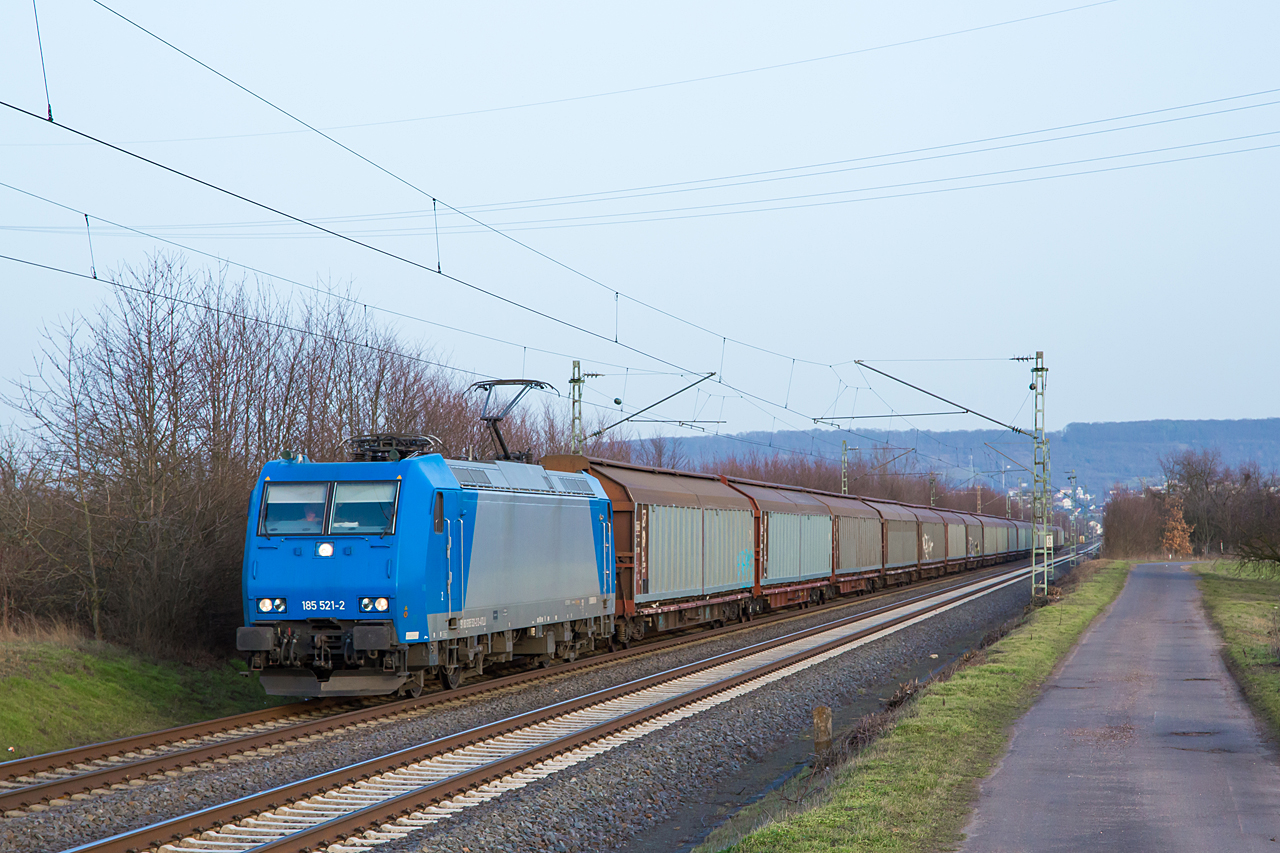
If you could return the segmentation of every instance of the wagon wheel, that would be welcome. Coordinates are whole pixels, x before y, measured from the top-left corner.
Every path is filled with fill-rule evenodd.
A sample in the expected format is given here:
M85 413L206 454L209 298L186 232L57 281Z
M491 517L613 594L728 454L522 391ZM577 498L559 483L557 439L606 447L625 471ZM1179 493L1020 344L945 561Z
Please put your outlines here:
M442 667L438 670L441 683L446 690L452 690L457 688L461 681L461 671L460 666L456 666L446 668Z

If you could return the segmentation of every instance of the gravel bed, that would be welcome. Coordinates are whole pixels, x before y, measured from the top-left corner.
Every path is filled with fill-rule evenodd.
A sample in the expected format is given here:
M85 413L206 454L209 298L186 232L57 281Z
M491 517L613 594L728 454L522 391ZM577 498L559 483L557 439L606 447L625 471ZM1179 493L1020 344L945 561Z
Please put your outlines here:
M1030 592L1025 584L1018 584L908 628L717 707L493 801L462 812L458 817L376 849L381 853L512 851L552 851L568 853L626 848L632 838L677 812L685 803L701 801L720 779L737 772L743 764L767 754L771 747L811 727L813 706L833 704L886 681L906 662L921 659L950 642L998 624L1023 611Z
M880 683L904 660L918 658L951 637L961 637L1022 607L1028 595L1018 584L1014 590L992 595L797 675L748 696L736 708L717 708L569 771L569 779L551 778L472 810L434 830L421 832L381 850L595 850L631 836L701 789L703 781L735 770L741 762L766 751L772 736L807 727L812 705ZM0 853L57 851L224 802L707 657L920 593L919 587L777 624L766 625L586 672L569 673L487 699L394 722L374 724L194 772L0 821Z

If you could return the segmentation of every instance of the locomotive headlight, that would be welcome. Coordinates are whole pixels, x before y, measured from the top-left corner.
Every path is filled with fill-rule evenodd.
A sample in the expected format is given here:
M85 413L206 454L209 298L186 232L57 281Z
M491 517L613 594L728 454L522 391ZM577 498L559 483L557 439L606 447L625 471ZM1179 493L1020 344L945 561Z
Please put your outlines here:
M287 605L286 600L282 598L276 598L272 600L273 609L277 612L285 612Z
M332 557L334 554L334 546L332 542L322 542L317 545L316 553L320 557Z
M259 611L263 613L267 613L272 611L273 607L272 599L268 598L263 598L258 600L257 606Z
M389 602L387 598L383 597L378 597L374 603L374 608L379 612L384 612L388 610L389 606Z
M365 612L373 611L374 603L373 598L365 597L360 599L359 606L360 611Z

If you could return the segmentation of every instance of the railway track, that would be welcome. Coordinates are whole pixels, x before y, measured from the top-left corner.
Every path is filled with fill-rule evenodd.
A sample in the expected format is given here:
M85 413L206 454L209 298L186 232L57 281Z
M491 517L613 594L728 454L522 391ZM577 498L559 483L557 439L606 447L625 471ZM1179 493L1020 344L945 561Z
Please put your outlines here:
M385 701L325 700L287 705L0 764L0 814L15 815L26 809L65 805L68 801L199 769L207 769L244 757L269 753L299 741L334 734L353 727L401 719L460 704L497 691L516 689L534 680L557 677L580 670L606 666L632 656L648 654L738 631L747 626L733 625L711 630L699 629L617 651L591 656L547 670L525 671L411 699ZM787 611L752 620L751 627L810 616L824 610L837 610L903 591L897 588L856 599L840 599L798 611ZM952 576L921 585L918 589L951 588L1006 570L999 567L965 575L962 580Z
M439 822L471 806L486 802L571 766L924 619L1024 579L1030 570L1018 567L844 617L780 637L363 762L80 847L74 853L122 853L145 850L198 853L255 851L367 850Z
M153 760L161 769L168 769L166 762L171 758L196 754L203 747L211 747L306 724L359 707L380 704L364 701L323 700L318 702L293 703L56 752L0 763L0 812L15 805L39 801L66 791L80 790L75 780L90 780L105 786L131 777L112 773L127 768L142 768Z

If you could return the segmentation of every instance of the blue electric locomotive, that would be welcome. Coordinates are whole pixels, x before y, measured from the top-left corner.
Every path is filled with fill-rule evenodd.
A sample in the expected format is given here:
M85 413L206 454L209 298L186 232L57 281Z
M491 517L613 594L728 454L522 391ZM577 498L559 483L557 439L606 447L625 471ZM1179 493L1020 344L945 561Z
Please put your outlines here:
M385 461L314 463L301 456L267 463L251 498L243 571L245 626L238 629L237 642L269 694L296 696L380 695L399 691L417 696L430 676L451 687L490 664L529 655L543 664L575 655L612 635L615 600L610 504L598 480L587 474L548 471L539 466L507 461L487 462L448 460L435 453L403 457L392 451Z

